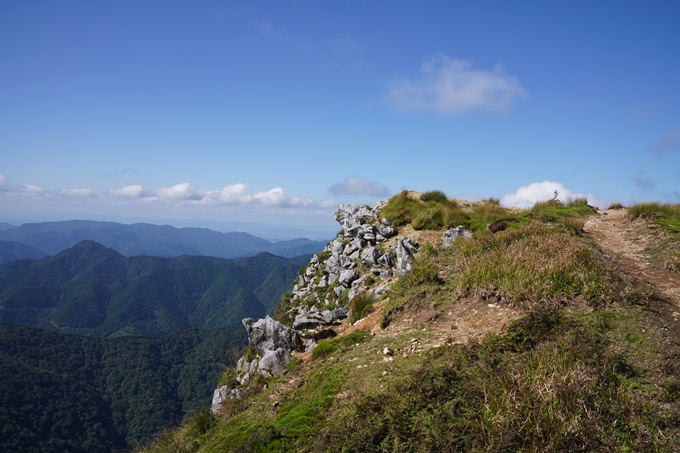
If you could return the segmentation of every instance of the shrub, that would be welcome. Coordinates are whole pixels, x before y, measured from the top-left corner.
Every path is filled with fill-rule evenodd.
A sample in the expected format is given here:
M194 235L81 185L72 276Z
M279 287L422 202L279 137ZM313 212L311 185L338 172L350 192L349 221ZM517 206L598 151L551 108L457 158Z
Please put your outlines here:
M613 203L606 209L611 210L625 209L625 206L622 204L617 202L615 203Z
M241 353L243 358L245 362L250 362L254 360L260 356L260 352L256 347L251 345L247 345L242 348Z

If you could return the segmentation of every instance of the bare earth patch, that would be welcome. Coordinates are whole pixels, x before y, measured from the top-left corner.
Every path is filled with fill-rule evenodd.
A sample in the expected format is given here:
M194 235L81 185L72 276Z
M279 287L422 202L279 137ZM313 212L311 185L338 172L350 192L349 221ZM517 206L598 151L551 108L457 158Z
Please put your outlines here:
M637 230L645 226L646 222L640 219L629 221L626 209L600 211L600 215L590 217L584 227L586 234L601 246L612 260L616 266L629 275L654 285L657 303L651 308L656 311L662 326L674 332L676 339L680 339L680 274L654 266L645 251L651 240L650 236L636 234Z

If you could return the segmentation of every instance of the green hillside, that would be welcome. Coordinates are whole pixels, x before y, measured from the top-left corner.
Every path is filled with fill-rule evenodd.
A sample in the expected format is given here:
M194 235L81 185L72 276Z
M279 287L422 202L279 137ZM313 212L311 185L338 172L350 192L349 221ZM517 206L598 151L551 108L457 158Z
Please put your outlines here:
M64 332L103 337L128 335L158 336L189 325L210 328L240 325L243 317L261 317L274 311L282 293L289 289L298 269L308 260L309 256L287 259L265 253L251 257L228 260L213 257L183 256L175 258L139 257L128 258L93 241L85 241L55 256L34 261L22 260L0 265L0 322L31 326Z
M444 194L404 192L392 198L380 213L400 226L399 234L416 239L420 246L409 272L395 281L384 296L365 305L366 294L358 294L349 305L361 310L362 319L337 326L311 351L295 355L282 377L253 377L243 385L233 381L233 371L224 374L243 397L225 401L216 415L206 412L186 417L180 428L161 434L139 452L528 452L680 452L680 303L677 259L680 241L676 227L678 206L643 206L596 211L582 199L539 203L527 211L504 209L493 199L477 203L449 201ZM445 247L441 238L446 228L463 224L474 233ZM286 299L286 307L315 301Z
M26 327L0 324L0 452L109 452L131 447L149 440L157 433L176 424L187 411L209 404L220 373L227 364L221 354L232 346L241 347L246 341L243 328L202 329L191 327L157 338L133 337L106 339L67 335Z
M0 264L19 259L37 259L45 257L47 255L36 248L18 242L8 241L0 241Z

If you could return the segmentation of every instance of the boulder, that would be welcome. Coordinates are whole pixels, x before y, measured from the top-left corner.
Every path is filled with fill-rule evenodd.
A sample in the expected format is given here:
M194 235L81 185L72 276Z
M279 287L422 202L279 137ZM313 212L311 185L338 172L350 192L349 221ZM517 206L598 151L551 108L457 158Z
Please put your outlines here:
M220 412L222 404L225 400L237 399L241 398L243 393L241 389L232 389L227 386L222 386L214 391L211 407L211 411L213 414L217 414Z
M458 226L458 227L447 230L444 234L443 241L443 246L449 248L458 237L471 238L473 234L462 226Z
M385 253L377 259L377 263L387 268L391 268L394 264L392 257L390 253Z
M280 348L290 351L303 350L302 342L297 332L293 329L282 324L268 316L263 319L261 319L256 322L249 318L243 319L242 322L247 331L249 340L249 344L254 346L263 353L267 351L274 351Z
M286 350L282 348L278 348L277 350L273 351L270 350L265 352L264 356L259 360L257 367L257 372L265 377L276 376L281 376L284 374L286 366L292 358L292 355Z
M339 280L338 280L341 285L348 287L351 283L353 281L360 277L359 276L355 271L350 269L346 269L341 271L339 276Z
M396 253L397 253L397 260L396 271L399 276L402 276L411 270L412 263L414 258L414 254L418 251L418 245L416 241L408 237L404 237L398 241Z
M368 266L372 266L376 264L381 255L379 251L374 247L368 247L361 252L361 259L363 264Z
M333 255L327 259L326 264L324 271L326 273L330 275L331 274L338 274L340 271L340 266L339 261L337 257Z

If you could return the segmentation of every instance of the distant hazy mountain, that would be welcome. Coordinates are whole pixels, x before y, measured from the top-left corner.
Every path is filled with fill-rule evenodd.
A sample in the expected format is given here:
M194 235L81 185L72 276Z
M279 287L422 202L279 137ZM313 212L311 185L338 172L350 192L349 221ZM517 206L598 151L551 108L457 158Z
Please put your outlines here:
M95 241L126 256L157 256L168 257L185 255L213 256L228 259L253 255L265 251L281 256L288 257L319 252L325 245L327 241L313 241L301 239L273 243L246 233L233 232L222 233L202 228L177 228L167 225L161 226L142 223L128 225L111 222L73 220L57 222L31 223L0 231L0 240L13 241L36 247L48 255L54 255L85 240Z
M239 326L243 317L259 318L273 311L280 301L281 294L290 289L297 272L309 259L309 255L288 259L264 253L252 257L230 260L201 256L185 256L170 258L138 256L128 258L93 241L84 241L56 255L33 261L19 260L0 265L0 322L39 327L63 332L102 337L129 335L158 336L189 325L207 328Z
M6 223L4 223L0 222L0 231L3 231L9 229L16 228L16 226Z
M38 259L47 256L42 251L34 247L17 242L9 241L0 241L0 264L19 259Z

